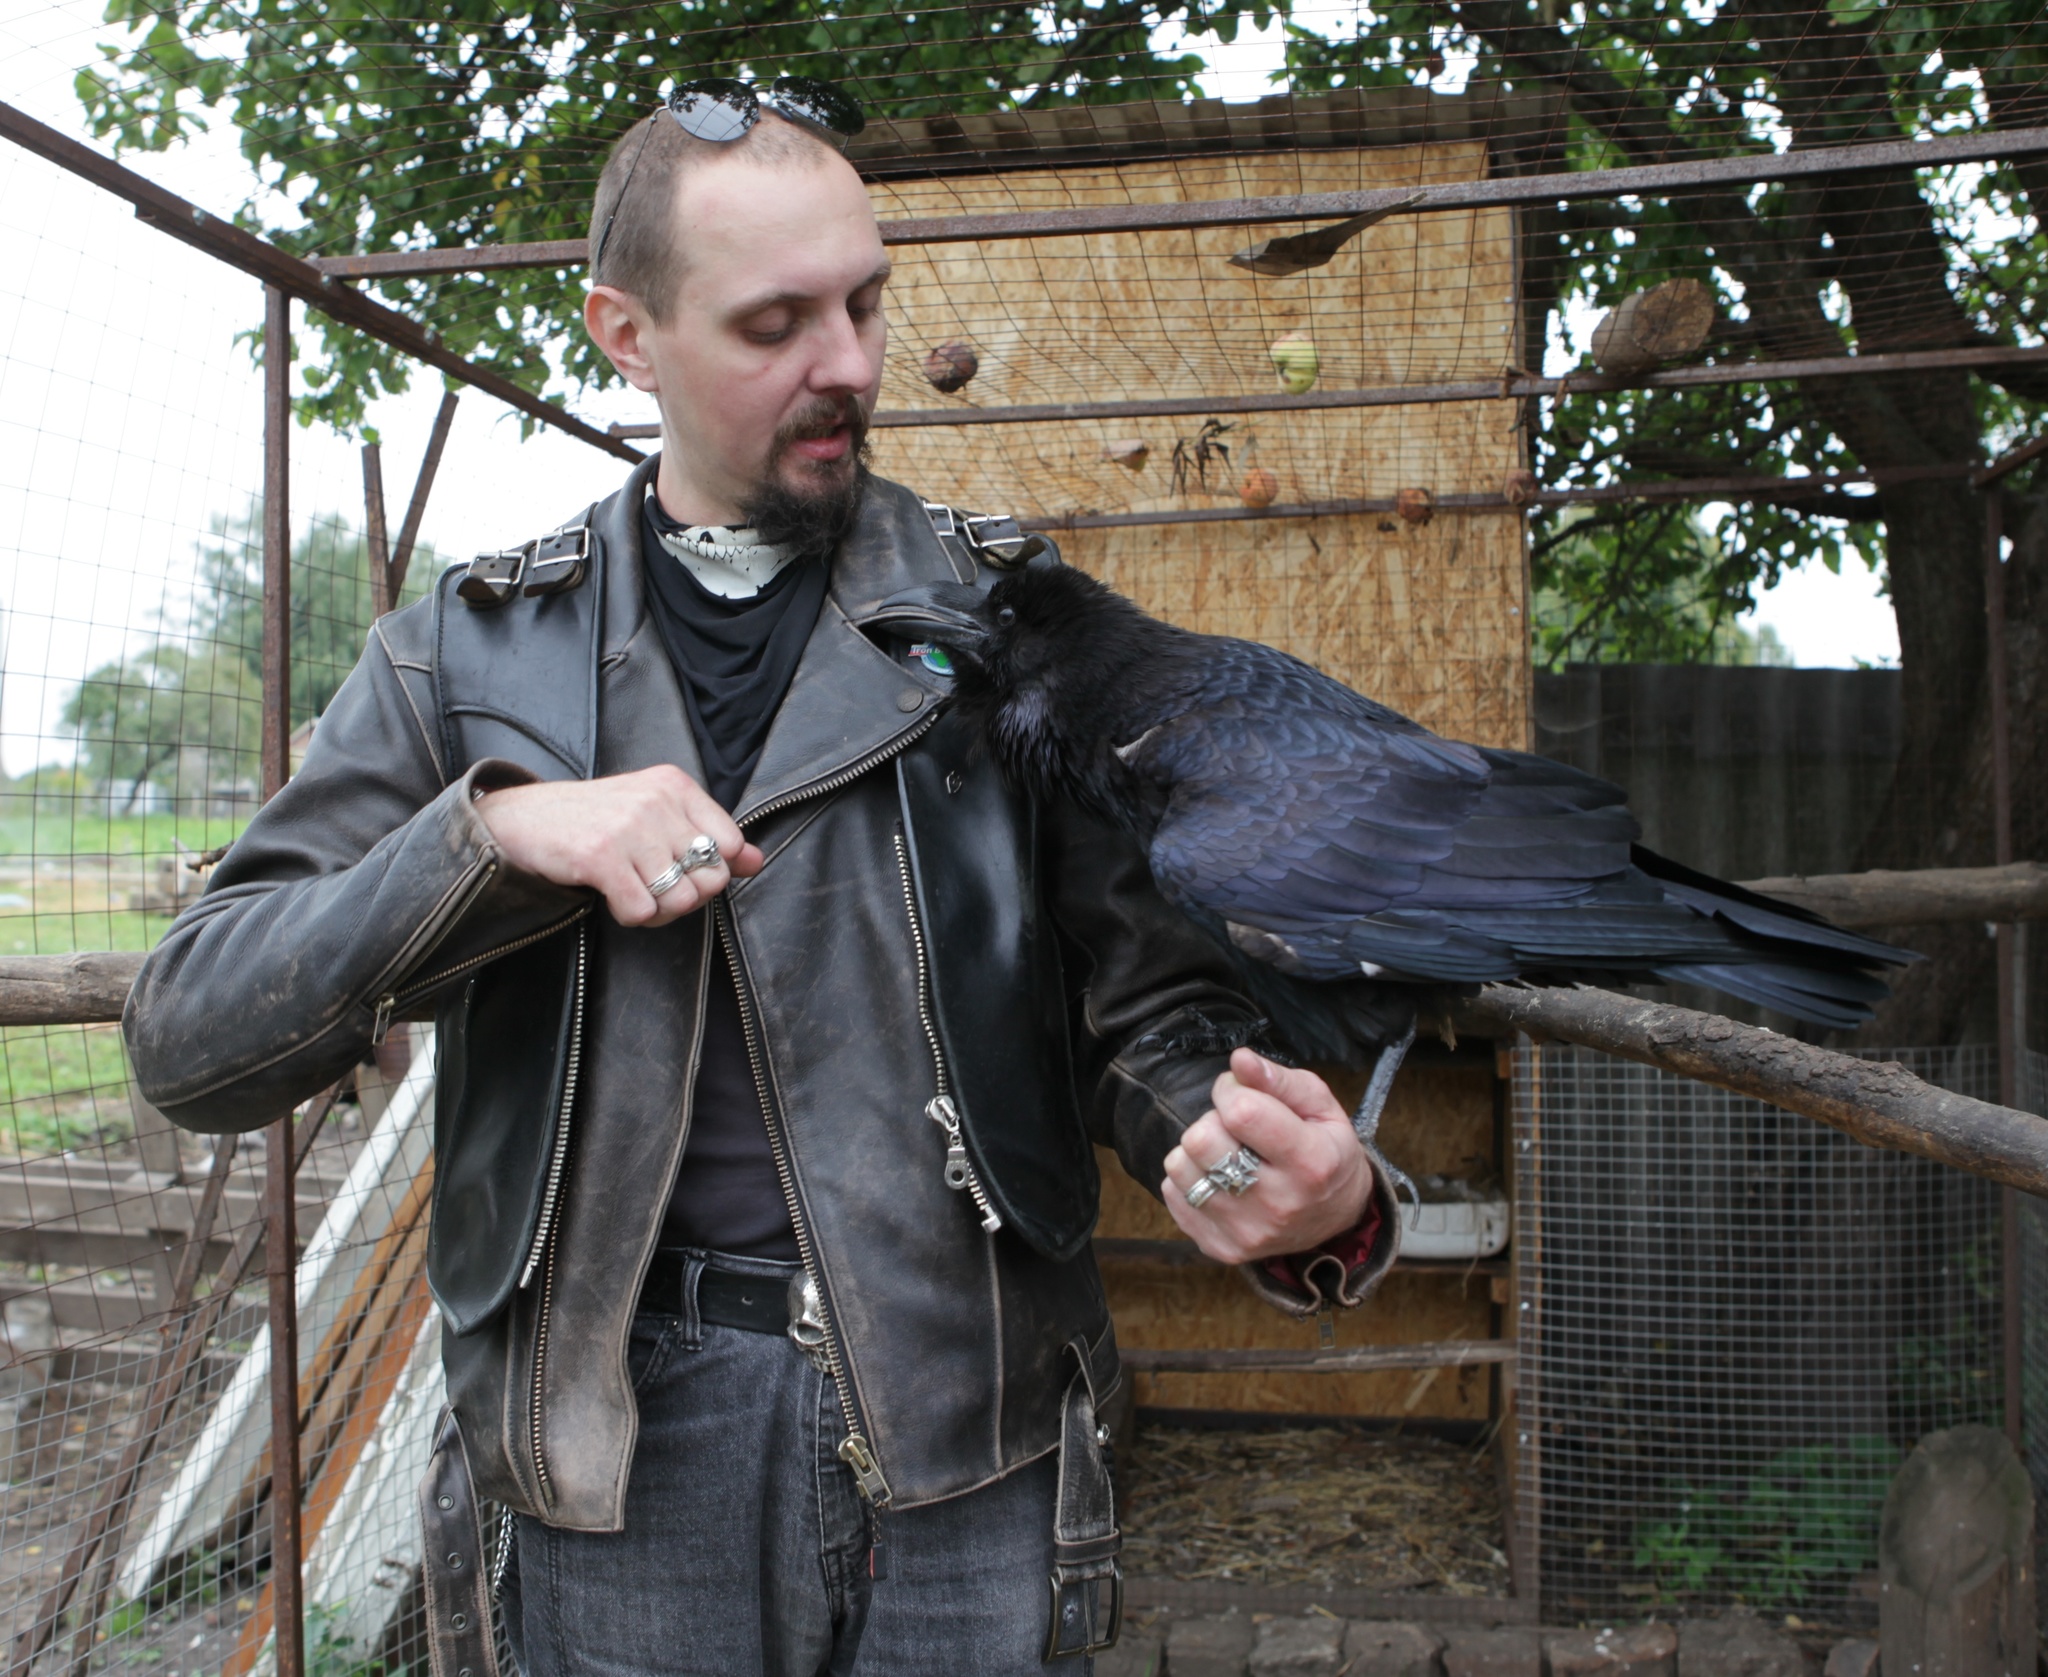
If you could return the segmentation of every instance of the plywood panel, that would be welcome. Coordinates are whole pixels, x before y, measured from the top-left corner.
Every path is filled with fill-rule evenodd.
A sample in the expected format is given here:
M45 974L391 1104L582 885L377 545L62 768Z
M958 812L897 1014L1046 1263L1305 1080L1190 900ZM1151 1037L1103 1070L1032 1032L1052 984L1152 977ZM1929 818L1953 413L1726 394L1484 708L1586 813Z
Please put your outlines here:
M899 249L888 301L892 338L881 404L891 409L1234 396L1277 389L1268 349L1281 335L1306 332L1317 345L1322 390L1493 376L1518 363L1514 220L1507 210L1393 219L1370 230L1326 266L1288 279L1258 279L1226 264L1231 252L1300 224ZM1069 531L1065 556L1174 623L1275 644L1438 731L1486 743L1525 747L1529 728L1525 539L1518 515L1440 515L1426 527L1374 515ZM1283 503L1384 496L1414 485L1442 494L1496 492L1524 455L1512 402L1258 414L1231 419L1208 475L1173 481L1175 442L1192 442L1202 418L898 429L875 432L875 469L936 501L1042 518L1235 506L1248 468L1270 470ZM1418 185L1483 177L1484 145L1461 143L1233 155L872 185L877 213L890 218ZM1474 1419L1487 1413L1488 1370L1350 1375L1141 1376L1139 1401L1164 1405ZM1227 1270L1115 1262L1104 1277L1123 1343L1157 1348L1315 1346L1319 1330L1274 1313ZM1484 1075L1415 1066L1401 1078L1384 1130L1393 1157L1416 1174L1480 1175L1494 1166L1491 1088ZM1492 1317L1487 1278L1402 1273L1337 1326L1339 1345L1486 1337ZM1120 1238L1179 1238L1157 1201L1108 1165L1101 1234ZM941 396L921 375L927 352L952 339L973 344L981 369L962 393ZM1151 458L1135 473L1102 459L1105 441L1144 437Z
M1231 252L1292 225L902 249L890 289L891 348L882 405L921 408L1245 394L1277 389L1268 347L1290 331L1314 338L1323 389L1493 375L1517 360L1512 215L1493 210L1392 220L1369 230L1325 267L1283 280L1251 277L1224 261ZM1492 744L1527 745L1528 717L1523 524L1518 514L1441 515L1425 528L1375 516L1069 532L1065 555L1169 619L1198 630L1268 640L1439 731ZM1411 485L1446 493L1495 492L1524 456L1514 403L1487 402L1238 417L1221 439L1230 456L1176 490L1171 461L1176 439L1192 440L1200 418L877 431L875 469L936 501L1043 517L1232 505L1249 466L1273 472L1281 502L1388 496ZM1476 178L1484 173L1484 147L1466 143L1297 154L1277 153L878 185L871 189L882 215L926 215L1331 190ZM921 375L926 352L954 338L974 344L982 370L963 393L941 397ZM1101 459L1104 442L1133 434L1150 441L1151 459L1136 473Z
M1265 641L1302 658L1335 678L1444 734L1485 744L1525 748L1529 737L1527 638L1523 618L1524 547L1520 520L1508 517L1441 517L1420 528L1391 517L1354 516L1235 524L1182 525L1073 532L1060 541L1065 556L1161 616L1190 629Z
M1143 1405L1306 1413L1481 1420L1487 1415L1489 1371L1479 1367L1444 1371L1406 1370L1359 1374L1288 1373L1136 1374L1136 1401ZM1317 1348L1319 1325L1286 1317L1258 1298L1236 1272L1218 1267L1111 1262L1103 1270L1120 1346L1131 1348ZM1336 1343L1341 1347L1398 1344L1424 1340L1488 1338L1491 1320L1489 1277L1398 1272L1388 1278L1368 1307L1335 1316Z
M1298 1413L1481 1419L1487 1415L1489 1375L1482 1369L1346 1374L1140 1374L1135 1391L1142 1404ZM1317 1347L1319 1327L1295 1322L1259 1299L1235 1272L1216 1267L1113 1259L1104 1262L1105 1285L1122 1346L1162 1348ZM1404 1069L1390 1098L1381 1133L1391 1157L1413 1174L1483 1175L1495 1168L1492 1078L1486 1068L1423 1064ZM1492 1325L1490 1277L1397 1272L1362 1310L1338 1315L1335 1324L1338 1345L1372 1345L1489 1337ZM1102 1152L1102 1237L1175 1241L1184 1238L1157 1198L1123 1173L1111 1154Z

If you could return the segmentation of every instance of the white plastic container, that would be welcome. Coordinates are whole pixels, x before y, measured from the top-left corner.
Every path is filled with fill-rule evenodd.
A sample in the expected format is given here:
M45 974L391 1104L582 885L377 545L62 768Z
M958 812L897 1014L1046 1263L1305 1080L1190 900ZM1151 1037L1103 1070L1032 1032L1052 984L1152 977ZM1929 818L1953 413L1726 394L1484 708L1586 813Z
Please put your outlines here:
M1493 1256L1507 1247L1510 1231L1510 1207L1504 1199L1413 1204L1404 1195L1400 1206L1403 1225L1403 1257L1436 1260L1470 1260Z

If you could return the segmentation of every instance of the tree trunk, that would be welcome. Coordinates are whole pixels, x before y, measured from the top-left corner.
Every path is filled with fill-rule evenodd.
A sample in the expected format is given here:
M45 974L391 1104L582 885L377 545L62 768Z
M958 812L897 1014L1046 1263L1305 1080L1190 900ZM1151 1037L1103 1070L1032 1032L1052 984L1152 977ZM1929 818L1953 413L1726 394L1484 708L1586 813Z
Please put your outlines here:
M1904 496L1896 513L1887 495L1889 569L1900 628L1904 688L1902 749L1890 795L1863 848L1859 865L1906 867L1985 865L1994 861L1990 719L1983 575L1984 510L1981 493L1945 485L1931 495ZM2041 790L2048 762L2048 716L2044 716L2044 569L2048 569L2048 515L2039 499L2008 498L2006 525L2016 536L2007 576L2008 713L2011 718L2014 856L2048 857L2048 799ZM1861 1036L1868 1043L1929 1044L1994 1037L1996 980L1992 941L1978 925L1955 925L1902 931L1901 939L1930 958L1901 976L1893 998Z

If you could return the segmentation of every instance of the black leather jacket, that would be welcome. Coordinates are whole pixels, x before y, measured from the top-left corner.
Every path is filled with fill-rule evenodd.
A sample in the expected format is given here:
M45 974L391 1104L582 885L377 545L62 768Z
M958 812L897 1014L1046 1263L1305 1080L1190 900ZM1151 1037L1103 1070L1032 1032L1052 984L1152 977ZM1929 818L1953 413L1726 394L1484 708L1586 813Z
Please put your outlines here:
M257 1127L346 1072L389 1018L434 1010L439 1058L430 1281L444 1317L447 1377L480 1492L561 1527L617 1529L637 1424L625 1357L630 1320L685 1141L707 963L733 963L800 1242L824 1298L831 1350L870 1493L901 1508L969 1491L1056 1447L1062 1391L1078 1365L1101 1402L1119 1380L1109 1316L1088 1246L1098 1188L1091 1138L1149 1185L1224 1064L1215 1039L1254 1026L1224 958L1155 892L1137 847L1063 809L1039 809L1012 792L944 705L945 680L857 624L887 594L937 577L976 578L974 557L899 486L874 484L737 817L768 863L713 908L659 929L621 929L590 897L507 866L471 803L480 790L524 781L698 764L677 682L643 604L637 512L652 460L588 515L590 575L569 591L480 611L455 596L451 571L427 601L385 619L319 725L299 776L260 813L142 968L123 1025L143 1093L180 1125L215 1132ZM1366 1267L1318 1276L1334 1303L1355 1304L1393 1258L1387 1239ZM972 1180L947 1183L942 1098L957 1115ZM1266 1284L1277 1304L1303 1314L1322 1302Z

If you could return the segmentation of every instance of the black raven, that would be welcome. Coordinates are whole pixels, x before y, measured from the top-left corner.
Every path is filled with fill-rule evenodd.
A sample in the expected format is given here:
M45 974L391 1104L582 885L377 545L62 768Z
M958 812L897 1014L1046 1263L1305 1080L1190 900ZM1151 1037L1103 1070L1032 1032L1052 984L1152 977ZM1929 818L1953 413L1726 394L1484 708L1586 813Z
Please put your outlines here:
M1825 1027L1854 1027L1889 992L1875 970L1916 956L1676 864L1643 848L1619 787L1540 756L1446 740L1273 647L1170 627L1078 569L1045 559L1005 575L988 590L941 583L894 596L865 622L943 645L956 671L952 702L974 721L1008 774L1041 794L1067 796L1139 839L1161 891L1240 956L1255 995L1299 1053L1333 1059L1333 1032L1359 1050L1394 1048L1420 988L1507 980L1680 981L1702 985ZM1392 1076L1384 1051L1375 1084Z

